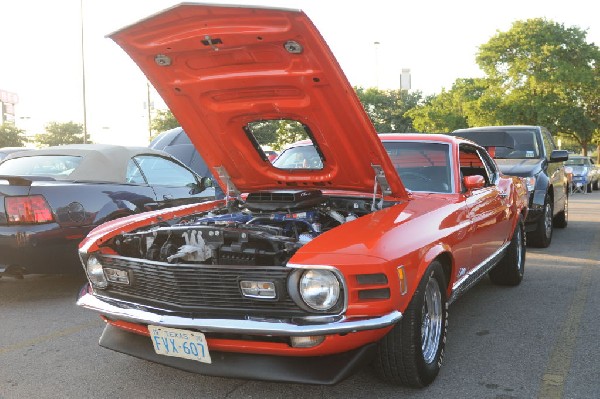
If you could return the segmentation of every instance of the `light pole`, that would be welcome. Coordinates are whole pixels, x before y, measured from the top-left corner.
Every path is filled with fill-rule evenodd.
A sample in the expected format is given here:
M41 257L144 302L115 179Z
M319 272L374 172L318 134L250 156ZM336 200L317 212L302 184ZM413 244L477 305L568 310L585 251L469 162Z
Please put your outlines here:
M150 83L151 82L147 81L147 114L148 122L149 140L153 139L152 138L152 111L151 98Z
M81 33L81 52L82 74L82 89L83 111L83 140L84 144L87 144L87 120L86 97L86 87L85 68L84 45L84 32L83 9L83 0L80 0L80 11Z
M376 87L379 88L379 77L378 58L378 48L380 44L380 42L378 41L376 41L373 43L375 47L375 71Z

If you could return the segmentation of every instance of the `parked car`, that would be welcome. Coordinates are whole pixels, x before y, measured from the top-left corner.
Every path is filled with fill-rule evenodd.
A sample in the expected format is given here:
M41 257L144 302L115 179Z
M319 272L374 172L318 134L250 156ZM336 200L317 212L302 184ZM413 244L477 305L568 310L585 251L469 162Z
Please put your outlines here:
M600 165L597 164L593 157L589 157L589 159L592 165L592 170L591 174L594 176L593 179L593 189L595 190L599 190L600 188Z
M163 152L142 148L89 144L85 145L68 145L15 153L10 155L0 163L0 273L24 274L31 273L51 274L82 271L77 251L79 243L91 229L106 221L152 209L214 198L214 189L205 187L208 183L169 155Z
M80 254L89 282L79 293L78 305L99 312L107 323L99 343L106 348L185 370L211 375L311 383L336 383L371 360L382 379L399 384L424 387L435 379L442 361L447 330L447 306L488 273L494 283L517 286L523 277L525 254L523 222L527 215L527 191L522 178L502 176L488 152L472 142L443 135L377 135L366 113L324 40L303 12L270 8L182 4L111 35L132 57L161 94L198 149L232 196L222 200L135 215L109 222L92 231L80 245ZM304 128L320 161L293 169L271 164L256 144L255 130L267 121Z
M16 152L29 150L28 148L24 147L4 147L0 148L0 161L10 154Z
M198 152L188 136L181 127L177 127L161 133L154 138L149 145L149 148L165 151L180 161L191 169L200 176L204 176L214 181L214 178L206 163ZM216 198L224 198L224 193L220 186L215 183L214 188Z
M196 149L189 137L181 127L178 127L164 132L155 137L148 146L151 148L164 151L174 156L201 176L206 176L214 179L210 170L206 163ZM261 149L268 160L273 161L277 156L277 152L267 147L262 146ZM216 194L216 198L224 198L224 193L220 186L215 184Z
M563 164L568 158L568 152L564 150L558 150L550 133L546 128L539 126L490 126L456 130L450 134L471 140L485 147L492 155L503 173L525 178L530 195L528 217L526 221L527 242L533 246L545 248L549 246L552 239L554 227L565 228L568 223L568 203L569 185Z
M594 163L590 157L575 155L570 155L568 160L565 162L565 166L571 168L572 178L572 182L573 188L578 188L588 193L592 193L593 189L598 189L598 183L600 176Z
M268 160L272 162L279 156L278 152L272 149L263 147L263 151L267 156Z

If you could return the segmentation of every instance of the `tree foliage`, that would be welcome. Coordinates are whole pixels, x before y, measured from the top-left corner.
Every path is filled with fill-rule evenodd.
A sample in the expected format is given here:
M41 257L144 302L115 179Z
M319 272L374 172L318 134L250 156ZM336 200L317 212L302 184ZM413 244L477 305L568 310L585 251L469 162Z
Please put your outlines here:
M303 127L300 123L294 123L294 121L284 120L280 120L275 123L276 129L276 137L275 142L271 143L267 143L272 146L274 150L279 151L287 145L295 142L301 140L307 139L308 135Z
M37 134L35 137L35 141L40 144L46 146L52 146L68 144L80 144L84 143L83 125L78 123L72 122L61 123L59 122L51 122L45 126L46 133L42 134Z
M170 110L158 110L155 116L151 119L150 128L152 132L153 137L160 133L181 126Z
M495 109L500 99L493 89L493 84L487 79L475 78L473 79L457 79L450 90L444 90L439 94L428 98L422 105L408 111L407 115L413 119L413 124L418 131L427 132L446 133L454 130L471 126L491 125L496 123Z
M586 42L586 32L576 27L569 27L547 20L538 18L515 22L507 32L499 32L486 43L480 46L476 61L487 76L477 79L457 79L449 91L443 91L408 113L417 129L421 131L450 131L463 127L494 125L513 125L517 124L546 126L554 134L570 138L578 143L585 151L593 138L600 141L599 90L600 51L597 46Z
M398 90L385 90L373 87L369 88L356 87L355 91L365 110L374 126L376 131L381 133L390 132L414 132L413 120L405 113L409 110L417 106L422 100L422 93L418 91L410 93L406 91Z
M21 129L17 128L14 124L10 123L4 123L0 125L0 147L23 147L27 141L24 135L25 132Z
M596 45L586 42L586 31L540 18L514 22L510 30L498 33L486 43L480 46L476 59L478 64L491 80L497 82L497 92L504 96L496 109L496 117L500 124L525 124L546 126L553 132L573 138L581 145L585 154L594 132L598 127L598 111L593 104L598 104L598 69L600 65L600 51Z

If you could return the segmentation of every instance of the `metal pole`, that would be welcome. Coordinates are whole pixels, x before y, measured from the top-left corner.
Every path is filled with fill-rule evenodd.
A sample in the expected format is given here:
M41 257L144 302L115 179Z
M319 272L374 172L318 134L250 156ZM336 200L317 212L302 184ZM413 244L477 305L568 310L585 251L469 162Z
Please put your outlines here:
M80 0L80 10L81 32L81 50L82 72L82 89L83 111L83 140L84 144L87 144L87 120L86 97L86 87L85 68L84 45L84 32L83 9L83 0Z
M152 129L151 124L152 126L151 109L151 99L150 88L150 84L147 80L147 97L148 125L149 137L149 141L151 141L152 135Z
M379 77L378 58L378 47L380 43L379 41L375 41L374 43L375 49L375 72L376 84L376 88L379 88Z

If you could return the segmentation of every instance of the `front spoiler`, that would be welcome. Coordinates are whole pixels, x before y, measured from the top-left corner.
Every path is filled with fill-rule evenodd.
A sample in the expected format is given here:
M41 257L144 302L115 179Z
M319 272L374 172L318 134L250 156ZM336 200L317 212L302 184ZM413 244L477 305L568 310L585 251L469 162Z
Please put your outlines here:
M150 338L126 331L108 324L105 328L99 343L103 347L139 358L172 367L191 372L212 376L296 383L333 385L341 381L373 360L377 344L370 344L354 350L334 355L309 357L290 357L254 354L249 354L211 351L212 364L208 364L186 359L156 354Z
M335 320L310 324L296 324L282 320L270 320L198 318L185 317L169 314L169 311L144 307L132 303L94 295L86 289L82 289L77 301L77 305L97 312L112 319L128 321L135 323L186 329L194 329L204 332L227 333L258 335L301 336L343 334L361 331L385 328L398 322L402 317L402 313L398 311L393 311L385 315L357 320L341 317Z

